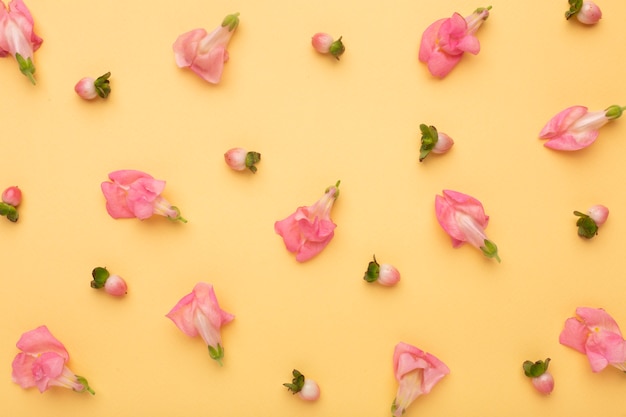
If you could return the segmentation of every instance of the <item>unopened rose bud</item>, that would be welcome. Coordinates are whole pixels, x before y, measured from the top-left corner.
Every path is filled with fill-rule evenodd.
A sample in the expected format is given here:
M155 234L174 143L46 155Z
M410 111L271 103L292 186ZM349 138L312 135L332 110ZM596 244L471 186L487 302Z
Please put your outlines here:
M82 98L86 100L91 100L97 97L107 98L111 91L109 79L111 73L107 71L107 73L96 79L89 77L82 78L75 86L76 93Z
M110 275L106 281L104 285L104 290L109 294L115 296L124 296L127 292L127 285L125 281L120 276L116 275Z
M379 264L374 256L372 261L369 262L367 271L365 273L363 279L368 282L377 282L382 285L387 286L393 286L397 284L400 280L400 274L398 270L393 266L389 264Z
M594 2L590 1L584 1L580 10L576 15L576 17L580 22L584 24L591 25L596 24L602 17L602 13L600 9Z
M257 169L255 165L259 162L261 158L261 154L257 152L249 152L245 149L241 148L234 148L227 151L224 155L225 161L228 166L233 170L242 171L247 168L254 173L256 173Z
M11 186L4 190L2 194L2 202L10 205L16 207L20 205L22 200L22 193L20 189L16 186Z
M326 33L316 33L312 38L312 44L315 50L320 53L325 54L330 54L339 60L339 56L341 56L345 51L345 47L342 41L342 37L335 41L332 36Z
M590 239L598 234L598 228L606 222L609 212L608 208L602 205L594 205L588 209L587 214L586 214L574 210L574 214L579 217L576 224L578 227L578 235L585 238Z

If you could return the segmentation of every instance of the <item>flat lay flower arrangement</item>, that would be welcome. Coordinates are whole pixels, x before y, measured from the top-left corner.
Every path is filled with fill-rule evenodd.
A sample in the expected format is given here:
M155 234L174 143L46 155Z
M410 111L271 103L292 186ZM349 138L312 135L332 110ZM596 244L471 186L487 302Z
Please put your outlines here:
M8 415L240 415L520 415L617 415L625 409L626 346L620 325L626 326L624 261L620 237L626 227L626 193L622 192L626 87L618 80L626 61L616 46L626 41L621 25L626 6L616 1L530 2L532 31L512 2L374 5L366 11L355 2L302 5L206 4L191 0L174 9L166 3L146 7L120 2L103 10L82 2L64 11L42 0L13 0L0 6L0 70L5 98L0 103L6 142L0 207L5 285L0 300L4 314L0 357L5 365L1 411Z

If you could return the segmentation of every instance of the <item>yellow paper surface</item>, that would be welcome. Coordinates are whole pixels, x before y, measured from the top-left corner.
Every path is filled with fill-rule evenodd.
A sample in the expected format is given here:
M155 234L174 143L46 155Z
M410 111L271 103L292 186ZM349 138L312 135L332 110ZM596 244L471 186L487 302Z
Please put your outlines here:
M434 354L452 370L427 396L417 398L405 416L618 416L626 413L626 376L612 367L594 375L585 356L558 343L559 332L578 306L602 307L626 327L625 189L626 120L617 120L604 127L597 142L585 150L564 154L544 148L537 134L554 114L577 103L595 110L626 103L624 1L597 0L605 16L594 28L564 19L567 1L492 1L491 16L479 30L480 54L467 56L444 80L434 79L416 58L421 34L429 24L456 11L465 16L483 4L455 0L370 2L346 1L253 1L111 2L27 0L44 44L35 54L37 86L30 85L11 56L0 60L2 141L1 189L17 184L25 194L18 224L0 219L2 287L0 294L0 409L5 416L270 416L388 416L397 387L392 368L393 347L401 340ZM24 390L10 380L19 335L44 323L70 352L69 368L88 379L97 395L79 394L61 388ZM117 169L138 169L168 182L163 196L178 207L189 224L174 224L163 218L115 220L108 216L99 184ZM334 239L318 257L299 265L272 227L299 206L312 204L339 179L341 194L331 214L337 226ZM184 336L165 315L199 280L213 284L221 306L237 318L221 330L225 349L224 367L211 360L201 339ZM210 31L232 12L240 12L241 23L232 40L222 82L216 86L175 65L171 45L179 34L201 26ZM502 264L489 260L469 244L455 250L434 216L434 197L447 188L479 198L490 218L487 234L499 247ZM433 125L456 140L451 152L418 163L420 123ZM594 204L606 204L611 214L597 237L588 241L577 237L573 210L585 211ZM549 398L536 393L522 371L522 362L549 358L556 385ZM120 300L90 288L91 270L100 265L125 278L130 292ZM399 268L403 279L394 289L364 282L362 276L372 255ZM82 76L96 77L110 70L112 92L107 100L82 101L72 89ZM305 403L281 386L290 381L293 368L318 381L323 395L317 403ZM262 153L257 173L231 171L222 157L233 146ZM340 61L314 52L310 37L320 30L343 38L347 50Z

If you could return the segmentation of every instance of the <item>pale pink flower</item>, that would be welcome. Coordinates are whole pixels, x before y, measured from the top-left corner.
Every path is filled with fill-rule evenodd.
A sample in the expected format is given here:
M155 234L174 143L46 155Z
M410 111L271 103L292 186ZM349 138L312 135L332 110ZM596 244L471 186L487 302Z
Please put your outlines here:
M488 239L484 229L488 226L489 217L485 213L482 204L476 199L468 195L458 192L450 190L444 190L442 196L437 195L435 201L436 218L441 226L451 238L453 247L458 247L467 242L481 250L485 256L496 259L500 263L497 247L493 242Z
M326 33L316 33L312 38L312 45L314 49L318 52L322 54L329 54L333 56L338 60L341 55L345 52L345 47L342 41L341 35L338 40L335 41L332 36Z
M53 386L59 386L71 389L78 392L87 392L95 394L88 384L85 378L74 374L66 365L69 359L69 355L64 345L51 334L46 326L41 326L23 334L17 342L17 346L22 352L17 354L12 364L12 381L24 388L37 387L41 393Z
M433 126L428 126L425 124L420 124L421 138L421 143L419 161L422 162L427 157L430 152L437 154L442 154L450 150L454 143L451 137L444 133L440 132Z
M276 233L281 236L288 251L296 254L296 260L299 262L307 261L319 253L326 247L333 237L336 225L330 218L331 211L335 201L339 194L339 180L335 186L328 187L323 195L317 202L310 206L304 206L298 207L296 211L285 219L275 222L274 228Z
M540 139L549 139L544 144L546 147L557 150L570 151L580 150L592 144L597 138L599 133L599 129L611 120L621 116L624 108L614 105L603 111L589 112L586 106L572 106L560 112L556 115L544 126L539 135Z
M576 16L577 20L584 24L591 25L596 24L602 17L602 12L598 6L592 1L586 0L569 0L570 8L565 14L566 19L570 19L572 16Z
M164 216L173 221L179 220L186 224L187 220L181 217L179 209L168 202L161 194L165 187L165 181L155 179L148 174L135 170L120 170L109 173L109 181L101 183L102 191L107 201L106 206L107 212L114 218L136 218L143 220L148 218L155 214Z
M626 372L626 343L616 322L603 308L578 307L576 311L576 317L568 318L559 337L559 343L572 348L586 355L591 366L592 372L599 372L609 365Z
M224 155L225 161L228 166L232 169L238 171L244 171L246 168L256 174L257 168L255 165L259 162L261 158L261 154L257 152L248 152L246 149L237 147L239 148L233 148L227 151Z
M609 214L608 208L602 205L595 205L590 207L586 214L575 210L573 214L579 217L576 224L578 227L578 235L589 239L598 234L599 227L605 223Z
M27 7L22 0L12 0L8 3L8 7L0 0L0 57L4 57L9 55L14 56L18 63L20 71L34 84L36 83L34 76L35 71L35 67L33 63L33 54L41 45L43 41L40 37L36 35L33 28L34 22L31 14Z
M179 36L173 45L176 64L181 68L189 68L198 75L209 83L217 84L221 80L224 64L229 58L229 54L227 50L228 45L239 23L239 12L225 17L221 25L217 28L209 33L204 29L196 29L185 33Z
M224 350L221 338L221 327L235 319L233 315L221 309L219 305L212 285L200 281L193 289L191 293L183 297L172 309L167 315L182 332L188 336L193 337L200 335L208 347L210 357L222 365L222 359L224 356Z
M401 279L399 271L393 265L385 263L386 264L379 264L374 256L372 261L369 262L368 267L364 275L363 279L368 282L377 282L382 285L387 286L395 286Z
M393 365L395 377L399 384L396 396L392 405L391 409L393 417L399 417L403 415L410 404L421 395L429 393L435 385L446 375L450 373L449 369L444 363L434 356L404 342L399 342L394 349L393 361Z
M419 52L419 61L426 63L431 75L441 78L445 77L460 61L464 53L468 52L476 55L480 50L480 43L474 34L488 17L491 6L484 8L478 8L470 15L464 18L456 12L449 18L440 19L431 24L422 35Z
M112 73L108 72L96 79L89 77L83 77L75 86L75 92L82 98L86 100L91 100L97 98L95 97L107 98L111 91L109 78Z

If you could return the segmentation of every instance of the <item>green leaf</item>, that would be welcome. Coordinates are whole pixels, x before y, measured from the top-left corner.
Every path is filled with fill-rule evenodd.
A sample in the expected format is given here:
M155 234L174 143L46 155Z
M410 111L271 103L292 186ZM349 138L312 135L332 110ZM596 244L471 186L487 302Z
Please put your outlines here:
M378 264L374 255L373 261L369 262L367 270L363 278L366 281L370 283L375 282L379 277L380 265Z
M419 161L421 162L425 159L435 146L438 141L438 134L437 129L433 126L428 126L424 124L420 124L421 137L421 141L420 154Z
M106 281L110 275L108 271L105 267L97 267L92 270L92 275L93 279L91 283L91 288L100 288L104 287Z

